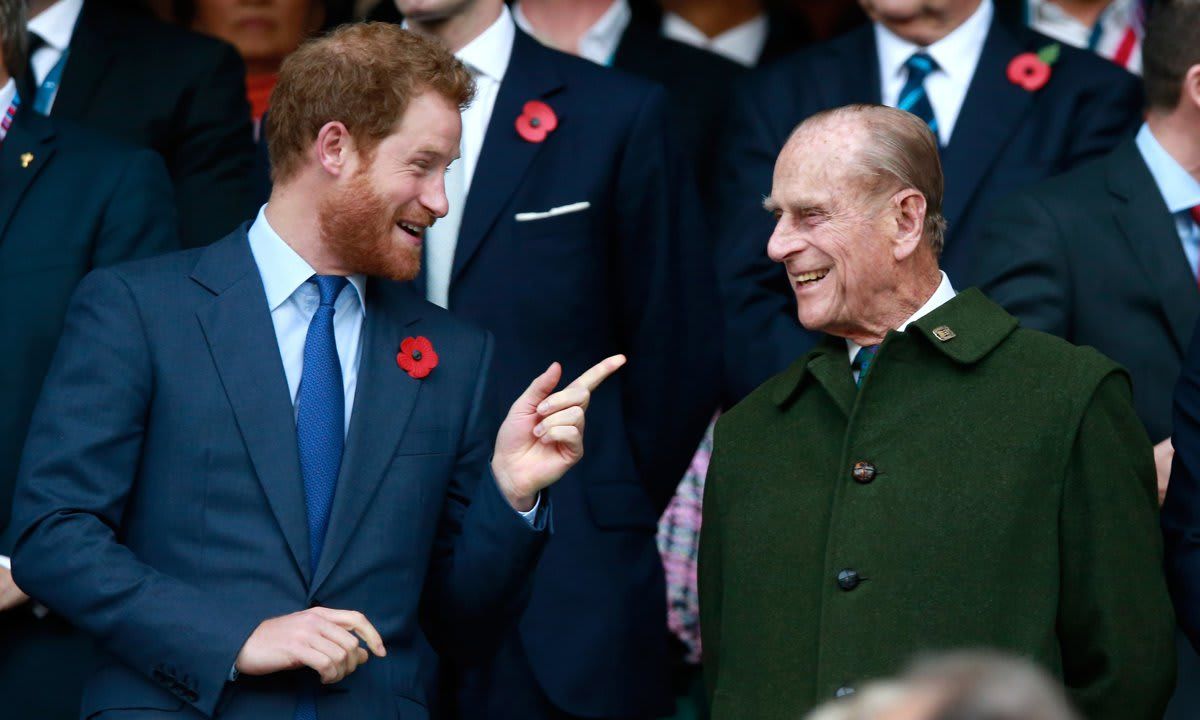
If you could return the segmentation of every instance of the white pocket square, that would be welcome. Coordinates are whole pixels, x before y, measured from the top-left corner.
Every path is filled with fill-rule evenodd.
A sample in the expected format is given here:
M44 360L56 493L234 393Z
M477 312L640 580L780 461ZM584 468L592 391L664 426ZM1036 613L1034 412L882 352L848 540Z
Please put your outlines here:
M562 215L579 212L590 208L590 202L583 201L553 208L547 211L541 212L529 212L517 213L513 218L518 222L525 222L539 220Z

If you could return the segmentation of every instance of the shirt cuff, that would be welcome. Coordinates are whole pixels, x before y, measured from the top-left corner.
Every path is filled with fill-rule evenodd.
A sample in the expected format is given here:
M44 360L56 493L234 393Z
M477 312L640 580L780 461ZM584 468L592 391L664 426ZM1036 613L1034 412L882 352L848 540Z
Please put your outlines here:
M10 556L0 555L0 567L5 569L11 571L11 561ZM536 511L536 502L534 510Z
M240 675L239 671L237 670L236 664L231 667L228 678L228 682L233 682L237 680Z
M540 508L541 493L539 492L533 507L528 511L524 512L518 511L522 518L532 527L536 527L538 515Z

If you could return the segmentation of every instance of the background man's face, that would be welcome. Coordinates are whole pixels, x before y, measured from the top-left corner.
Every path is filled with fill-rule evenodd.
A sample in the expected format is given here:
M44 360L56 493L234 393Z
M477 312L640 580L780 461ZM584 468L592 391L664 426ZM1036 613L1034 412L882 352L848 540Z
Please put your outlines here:
M804 328L841 335L854 331L877 314L874 309L884 301L894 282L892 274L895 262L889 241L887 199L868 195L849 160L855 157L858 135L831 127L812 131L788 144L776 165L770 199L777 205L777 225L768 243L769 258L784 265L797 302L798 317Z
M320 224L324 241L336 250L345 264L355 272L401 280L413 279L419 270L421 250L426 229L448 211L443 178L447 166L458 156L461 122L459 110L451 101L432 91L426 91L411 101L395 132L379 143L369 164L361 165L342 180L320 209Z
M324 5L320 0L198 0L195 4L196 12L192 25L194 29L222 39L234 45L248 65L264 64L276 66L310 34L316 31L323 21Z
M424 23L442 21L467 12L478 0L394 0L395 6L405 18Z
M967 19L978 8L981 0L859 0L860 4L871 20L881 23L900 36L920 45L932 44L946 35Z

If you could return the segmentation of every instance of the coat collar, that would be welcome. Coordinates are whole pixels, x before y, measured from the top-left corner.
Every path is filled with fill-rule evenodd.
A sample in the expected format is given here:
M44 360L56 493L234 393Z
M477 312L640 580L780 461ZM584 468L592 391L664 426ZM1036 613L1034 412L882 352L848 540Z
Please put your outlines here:
M975 288L969 288L932 312L911 323L905 333L924 339L946 358L958 365L968 366L977 363L999 346L1018 327L1018 321ZM815 348L794 363L783 373L768 381L771 386L768 391L773 402L780 407L786 406L798 393L810 376L826 386L848 413L846 388L853 389L853 381L848 369L848 360L844 339L826 335ZM947 340L943 328L948 328L954 335ZM900 334L891 330L887 338Z

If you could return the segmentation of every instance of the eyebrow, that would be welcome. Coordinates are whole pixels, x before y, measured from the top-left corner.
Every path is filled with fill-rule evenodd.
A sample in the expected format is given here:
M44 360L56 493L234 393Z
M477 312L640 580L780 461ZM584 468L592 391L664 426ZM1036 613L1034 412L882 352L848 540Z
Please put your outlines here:
M762 205L763 209L772 214L780 210L780 205L775 199L769 196L765 196L762 201Z

